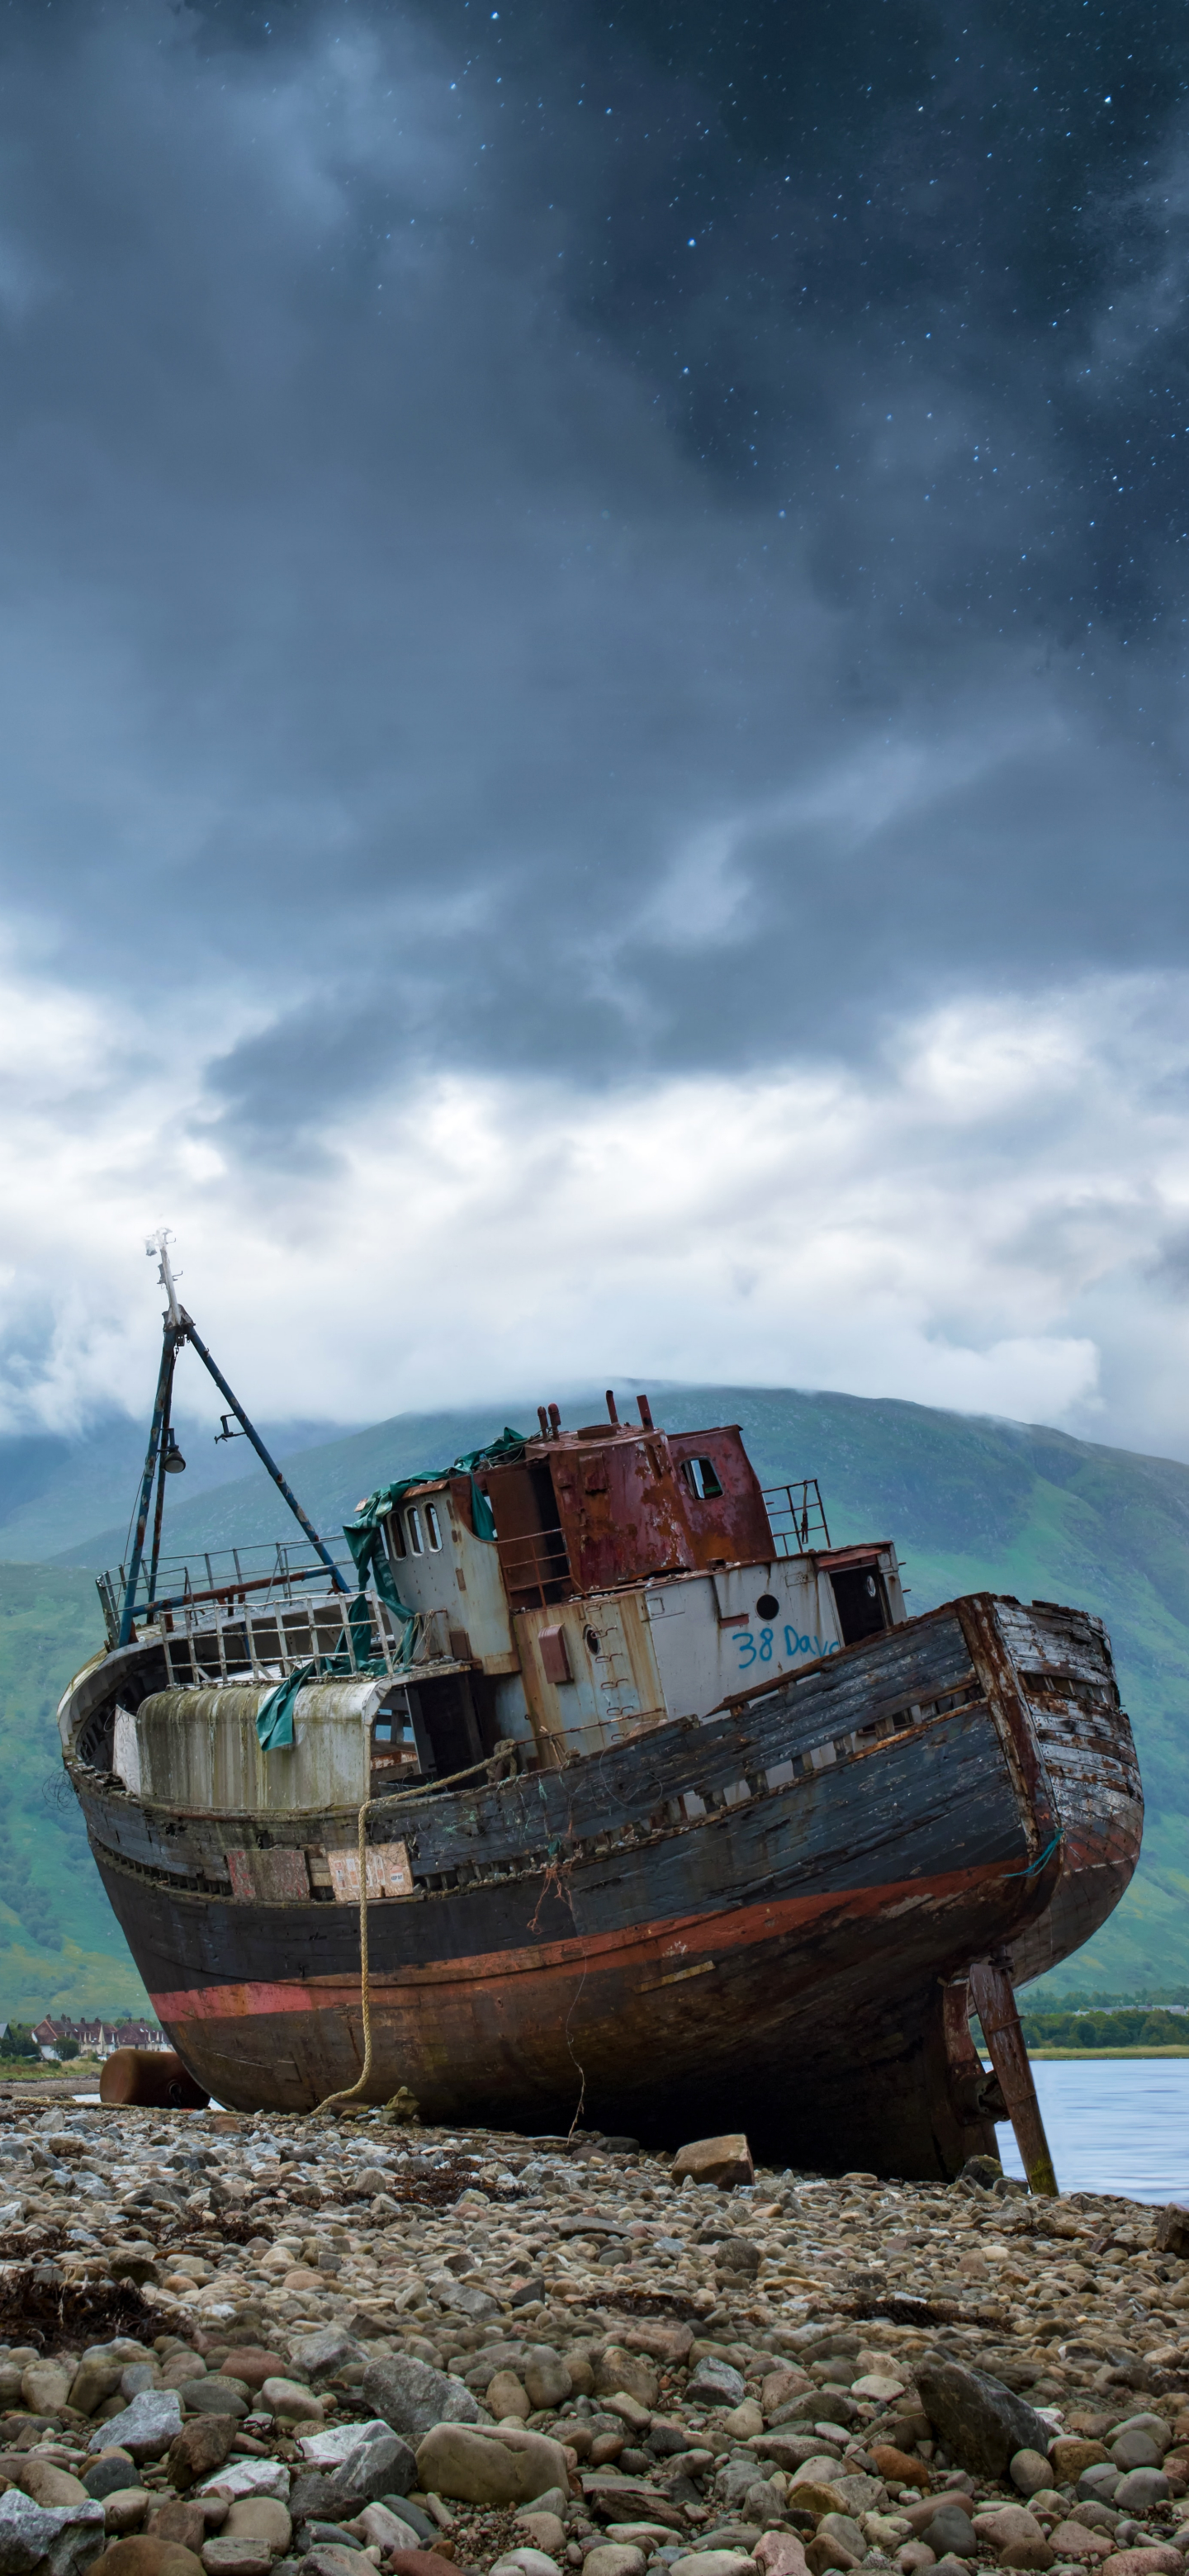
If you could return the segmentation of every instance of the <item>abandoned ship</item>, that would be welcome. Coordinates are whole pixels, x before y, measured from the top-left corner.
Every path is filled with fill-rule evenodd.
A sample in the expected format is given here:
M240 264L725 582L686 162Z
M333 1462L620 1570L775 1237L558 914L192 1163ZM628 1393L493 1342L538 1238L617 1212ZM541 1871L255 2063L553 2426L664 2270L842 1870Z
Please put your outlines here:
M100 1583L109 1641L62 1699L62 1749L103 1882L161 2022L194 2081L228 2105L301 2110L342 2095L380 2103L407 2086L427 2119L558 2131L575 2121L656 2142L743 2125L763 2153L821 2170L950 2177L1012 2117L1033 2188L1054 2189L1013 1991L1084 1943L1120 1899L1139 1854L1143 1796L1102 1622L1082 1610L977 1593L909 1619L892 1541L833 1546L815 1480L762 1491L736 1426L667 1434L641 1397L637 1416L563 1428L557 1406L540 1409L538 1430L369 1495L335 1552L312 1529L178 1300L162 1239L166 1339L130 1561ZM293 1544L177 1563L160 1554L165 1476L181 1461L169 1420L174 1361L186 1343L198 1351L303 1527ZM992 2067L983 2066L968 2025L976 2005Z

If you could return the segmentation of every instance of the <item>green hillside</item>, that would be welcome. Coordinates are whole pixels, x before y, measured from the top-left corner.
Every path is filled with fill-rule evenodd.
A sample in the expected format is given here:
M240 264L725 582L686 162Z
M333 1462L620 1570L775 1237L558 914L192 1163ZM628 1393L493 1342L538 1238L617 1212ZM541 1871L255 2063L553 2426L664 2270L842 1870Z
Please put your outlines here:
M102 1632L92 1578L73 1570L0 1563L0 1758L6 1795L0 1813L0 2019L34 2020L47 2011L79 2013L124 2009L139 2015L150 2009L92 1862L78 1805L68 1789L59 1759L55 1709L64 1687L99 1644Z
M1140 1749L1149 1807L1143 1860L1134 1886L1108 1925L1077 1958L1031 1994L1035 2003L1085 1988L1133 1995L1189 1981L1189 1467L1081 1442L1053 1430L949 1414L899 1402L786 1390L681 1388L654 1393L655 1417L675 1430L737 1419L763 1482L818 1475L835 1542L879 1535L897 1540L912 1611L978 1587L1084 1604L1106 1618ZM64 1678L99 1638L93 1590L78 1561L99 1565L119 1556L124 1524L73 1548L55 1569L0 1566L0 1720L9 1754L8 1879L0 1862L1 1959L10 1977L77 1976L69 2000L98 2000L98 1980L124 1956L73 1818L47 1803L57 1758L51 1711ZM397 1418L285 1458L293 1484L320 1528L335 1533L363 1494L399 1473L445 1463L503 1427L507 1407ZM261 1470L183 1503L170 1491L167 1548L251 1544L275 1538L286 1518L270 1481ZM50 1985L13 1987L4 1979L0 1997L9 2013L51 2001ZM566 1406L567 1421L597 1418L602 1400L590 1395ZM101 2000L133 1999L130 1971ZM532 1422L521 1405L510 1419Z

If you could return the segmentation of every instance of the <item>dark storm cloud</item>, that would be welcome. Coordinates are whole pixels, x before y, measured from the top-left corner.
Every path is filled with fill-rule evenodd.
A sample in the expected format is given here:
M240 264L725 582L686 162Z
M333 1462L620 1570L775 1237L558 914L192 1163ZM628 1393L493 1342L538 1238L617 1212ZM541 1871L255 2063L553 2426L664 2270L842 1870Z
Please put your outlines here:
M1181 956L1188 411L1189 40L1172 8L644 10L611 21L582 6L124 9L10 13L0 97L0 653L9 735L0 819L10 903L36 943L127 1011L178 982L253 996L258 1031L223 1054L211 1082L223 1125L267 1153L421 1062L567 1069L600 1083L648 1065L756 1064L823 1046L854 1050L874 1025L943 991Z

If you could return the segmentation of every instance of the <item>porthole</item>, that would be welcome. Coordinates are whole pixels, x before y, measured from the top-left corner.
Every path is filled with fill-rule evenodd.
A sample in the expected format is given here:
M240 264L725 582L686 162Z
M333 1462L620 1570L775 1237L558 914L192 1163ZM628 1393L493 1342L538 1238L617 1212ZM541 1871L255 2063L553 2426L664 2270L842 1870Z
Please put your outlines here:
M760 1596L755 1605L757 1617L766 1622L774 1620L779 1614L780 1604L776 1596L767 1592Z
M442 1546L441 1530L437 1508L431 1503L427 1503L425 1507L426 1528L429 1548L433 1551L439 1551Z
M411 1507L406 1514L406 1526L410 1544L413 1554L419 1556L424 1553L424 1542L419 1513L416 1507Z

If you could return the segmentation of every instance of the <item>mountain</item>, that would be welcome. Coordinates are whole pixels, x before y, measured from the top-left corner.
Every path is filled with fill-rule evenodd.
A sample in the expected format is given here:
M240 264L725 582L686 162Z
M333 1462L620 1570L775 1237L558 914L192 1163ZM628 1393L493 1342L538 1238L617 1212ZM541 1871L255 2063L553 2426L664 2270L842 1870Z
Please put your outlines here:
M146 1449L147 1423L120 1415L106 1418L81 1435L10 1435L0 1438L0 1560L40 1563L81 1547L83 1562L93 1562L84 1543L106 1530L116 1561L122 1556L125 1533L137 1499ZM174 1414L174 1426L187 1463L187 1493L191 1496L240 1480L249 1451L244 1443L216 1441L218 1417L208 1411L201 1415ZM291 1421L257 1427L273 1455L334 1437L341 1427L331 1422Z
M1033 2004L1088 1988L1127 1995L1189 1979L1189 1466L1087 1443L1043 1427L963 1416L900 1402L780 1389L697 1388L657 1391L655 1417L674 1430L738 1420L763 1483L817 1475L835 1542L875 1536L897 1540L912 1611L979 1587L1082 1604L1106 1618L1140 1751L1148 1805L1144 1855L1133 1887L1104 1930L1066 1967L1030 1991ZM0 1740L8 1760L7 1840L0 1836L0 2004L21 2018L33 2004L138 2001L138 1991L69 1809L46 1803L61 1792L52 1708L69 1673L100 1640L93 1588L82 1568L119 1560L126 1523L79 1529L88 1485L68 1507L69 1478L59 1460L54 1508L75 1525L55 1568L0 1564ZM407 1415L286 1454L286 1473L318 1527L333 1535L364 1494L400 1473L443 1465L504 1427L505 1407ZM172 1479L167 1509L167 1551L271 1542L288 1518L263 1469L249 1474L179 1499ZM567 1420L597 1419L602 1397L572 1400ZM509 1417L528 1428L522 1406Z

